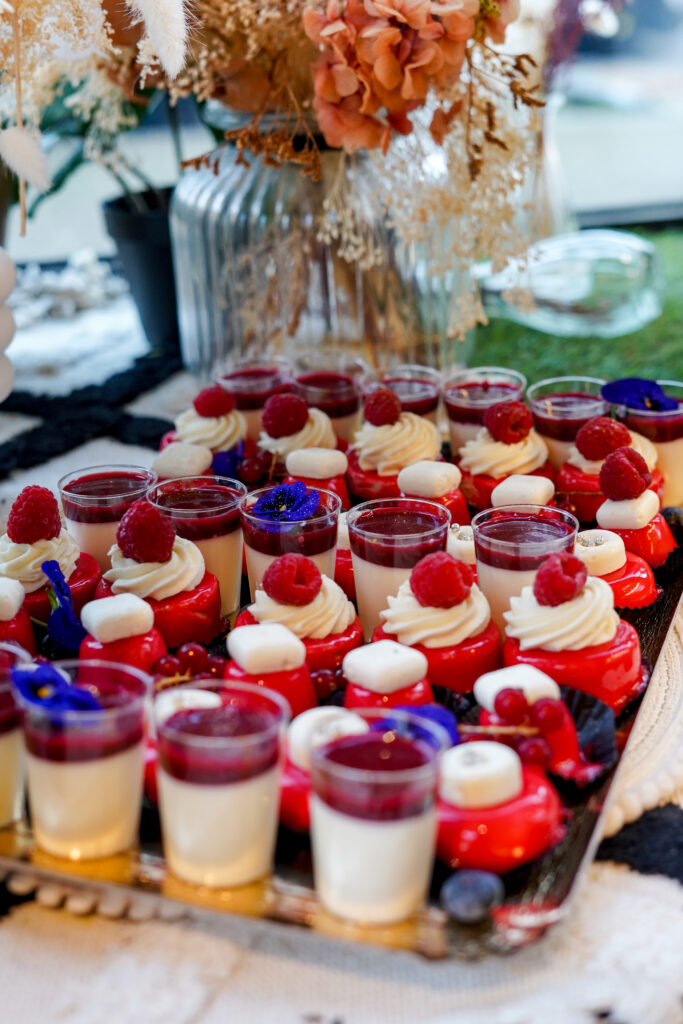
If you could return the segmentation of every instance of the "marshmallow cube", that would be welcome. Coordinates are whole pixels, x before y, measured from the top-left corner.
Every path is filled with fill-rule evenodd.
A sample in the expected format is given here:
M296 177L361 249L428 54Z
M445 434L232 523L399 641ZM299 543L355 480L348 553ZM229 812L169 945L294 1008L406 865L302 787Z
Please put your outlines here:
M555 493L555 488L551 480L547 478L533 475L511 474L493 489L491 500L493 507L497 507L510 504L531 504L540 506L547 505Z
M422 460L406 467L399 472L397 480L398 486L404 495L428 498L439 498L459 487L462 477L460 469L452 463L440 461Z
M380 694L390 694L412 685L425 678L427 674L428 664L426 657L421 652L391 640L385 639L352 650L345 657L343 663L343 672L349 682Z
M440 765L439 793L446 802L460 808L484 808L496 806L512 800L522 792L523 782L521 759L515 750L501 743L484 740L457 745L444 752Z
M108 643L131 637L145 634L154 627L154 614L150 604L134 594L119 594L89 602L82 609L81 620L85 629L100 643Z
M7 622L12 620L17 614L23 605L25 594L24 588L19 581L5 577L0 577L0 621Z
M251 675L257 675L297 669L303 665L306 657L306 648L303 642L284 625L277 623L265 623L238 627L230 632L227 638L227 649L229 654L243 671Z
M348 459L344 452L338 450L312 447L303 449L296 449L287 455L285 464L287 473L292 476L320 480L328 479L345 474L348 468Z
M660 505L658 496L654 491L647 489L635 499L613 500L607 499L598 509L596 517L599 526L609 530L616 529L640 529L646 526L659 511Z
M541 698L548 697L556 699L560 698L560 690L556 682L545 673L530 665L518 664L482 674L474 683L474 695L478 704L487 711L493 713L496 695L502 690L508 688L521 690L529 703L534 703Z
M211 470L213 455L208 447L180 442L173 442L156 455L151 468L158 476L166 479L204 475Z

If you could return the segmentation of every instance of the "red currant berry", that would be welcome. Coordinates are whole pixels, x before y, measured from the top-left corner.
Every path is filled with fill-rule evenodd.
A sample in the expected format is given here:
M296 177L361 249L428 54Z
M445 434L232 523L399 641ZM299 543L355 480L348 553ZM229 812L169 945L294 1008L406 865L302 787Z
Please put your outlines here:
M261 479L263 472L260 460L256 457L243 459L238 468L238 475L241 481L246 484L252 484L256 483Z
M313 674L312 678L314 686L318 699L322 700L327 698L339 687L337 676L333 670L325 669L317 671Z
M227 663L227 659L219 655L212 655L208 657L204 670L205 673L213 677L223 678L224 673Z
M166 654L159 658L153 667L153 672L163 678L176 676L182 674L181 664L179 658L171 654Z
M511 725L520 725L527 719L529 712L529 706L526 698L522 690L506 687L498 692L494 701L494 711L501 720Z
M183 672L188 672L193 676L200 674L204 669L208 660L208 652L205 646L199 642L188 642L183 644L178 648L177 655L179 661Z
M529 737L521 740L517 746L517 752L522 761L526 764L532 764L544 770L548 769L551 759L551 751L546 741L539 737Z
M564 723L565 717L563 701L548 697L540 699L534 703L531 709L531 720L543 735L553 732L561 728Z

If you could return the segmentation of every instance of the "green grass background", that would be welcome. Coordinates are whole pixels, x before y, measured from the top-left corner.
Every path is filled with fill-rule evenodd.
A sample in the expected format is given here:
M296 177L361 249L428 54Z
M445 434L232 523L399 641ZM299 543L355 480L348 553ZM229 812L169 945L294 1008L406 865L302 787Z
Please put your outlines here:
M476 329L472 349L468 356L469 366L492 365L510 366L524 373L530 383L548 376L579 373L611 379L627 376L639 376L683 380L683 230L649 231L635 228L636 233L650 240L655 244L665 285L663 312L660 318L637 332L610 340L599 338L556 338L510 322L497 320Z

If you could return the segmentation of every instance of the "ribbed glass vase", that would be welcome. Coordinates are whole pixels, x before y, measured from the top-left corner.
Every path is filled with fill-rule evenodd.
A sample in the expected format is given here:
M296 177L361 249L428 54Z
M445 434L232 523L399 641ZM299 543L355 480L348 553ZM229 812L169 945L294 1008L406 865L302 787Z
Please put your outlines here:
M171 228L183 359L188 369L203 378L230 359L276 353L291 357L310 350L343 349L380 369L399 363L419 363L440 368L463 362L465 347L452 336L453 304L463 286L463 274L456 268L435 273L429 269L439 264L440 231L434 228L428 253L420 244L402 245L377 212L374 164L361 155L345 159L338 151L322 150L323 178L313 183L295 163L273 168L260 158L248 156L249 167L238 161L238 151L229 144L223 151L216 169L187 170L176 188L171 209ZM324 200L333 187L347 197L362 241L359 258L320 234ZM234 114L214 104L209 112L213 127L235 127ZM376 255L375 261L361 258L370 248Z

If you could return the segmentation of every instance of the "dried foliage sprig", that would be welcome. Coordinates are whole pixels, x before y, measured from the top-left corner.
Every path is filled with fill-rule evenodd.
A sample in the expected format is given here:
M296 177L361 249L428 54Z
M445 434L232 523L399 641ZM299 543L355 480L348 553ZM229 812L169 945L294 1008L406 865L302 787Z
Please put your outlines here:
M188 41L189 24L184 0L129 0L129 6L143 21L146 35L139 45L144 56L147 52L148 45L158 58L164 71L171 80L177 78L185 63Z

